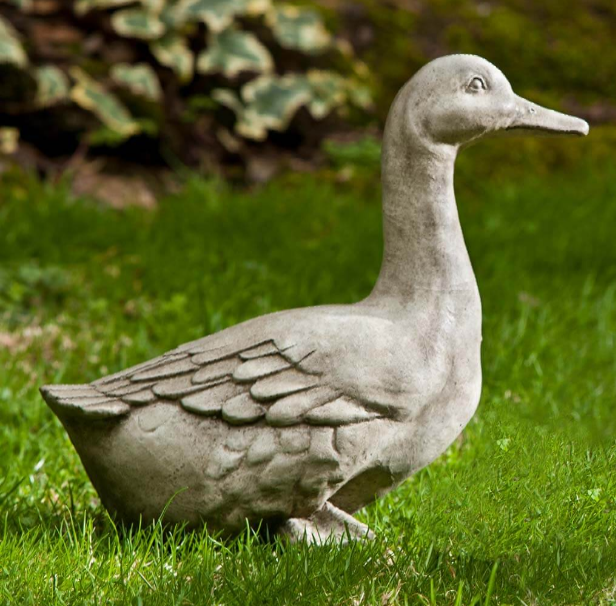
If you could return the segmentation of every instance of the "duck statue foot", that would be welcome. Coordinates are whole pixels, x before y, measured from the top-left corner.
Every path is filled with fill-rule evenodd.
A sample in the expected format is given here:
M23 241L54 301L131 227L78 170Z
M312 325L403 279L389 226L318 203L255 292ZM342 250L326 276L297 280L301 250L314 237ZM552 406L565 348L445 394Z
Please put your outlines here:
M278 532L286 537L293 543L304 541L313 544L323 544L332 539L336 542L347 543L352 540L375 540L375 535L368 526L358 521L354 517L331 504L326 502L320 509L307 518L290 518L282 525Z

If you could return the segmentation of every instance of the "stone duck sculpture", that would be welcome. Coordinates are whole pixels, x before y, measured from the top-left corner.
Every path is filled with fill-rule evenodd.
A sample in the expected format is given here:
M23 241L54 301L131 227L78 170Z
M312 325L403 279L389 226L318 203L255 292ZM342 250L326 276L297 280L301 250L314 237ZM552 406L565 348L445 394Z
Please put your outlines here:
M85 385L52 385L41 388L43 397L63 423L105 507L126 523L163 519L232 533L261 522L292 537L318 541L330 536L351 538L372 537L371 530L350 515L389 491L440 455L457 437L476 411L481 391L481 309L479 293L462 234L454 194L454 164L459 148L491 134L516 130L587 135L587 122L543 108L516 96L502 71L478 56L454 55L436 59L422 68L398 93L390 110L384 134L382 165L385 256L373 293L360 303L288 310L259 317L182 346L151 361Z

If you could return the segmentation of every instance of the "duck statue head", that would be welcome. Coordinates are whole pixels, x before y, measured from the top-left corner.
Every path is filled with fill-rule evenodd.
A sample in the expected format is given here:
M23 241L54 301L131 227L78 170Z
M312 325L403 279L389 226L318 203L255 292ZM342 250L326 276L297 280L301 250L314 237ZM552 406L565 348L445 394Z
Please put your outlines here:
M387 132L390 144L404 140L413 144L414 149L423 147L427 150L447 146L458 147L468 145L486 136L516 131L522 131L552 134L587 135L590 128L584 120L544 108L515 94L505 75L489 61L475 55L450 55L433 60L417 72L400 91L394 100L388 119L388 125L395 125L396 132Z

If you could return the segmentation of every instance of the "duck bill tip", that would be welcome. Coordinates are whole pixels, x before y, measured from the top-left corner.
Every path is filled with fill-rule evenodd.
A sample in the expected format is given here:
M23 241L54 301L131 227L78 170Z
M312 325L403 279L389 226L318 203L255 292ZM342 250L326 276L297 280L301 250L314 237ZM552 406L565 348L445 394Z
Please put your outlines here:
M506 130L511 131L519 130L529 132L537 132L537 134L544 134L586 136L589 132L589 125L585 120L559 112L545 108L520 97L516 98L516 113L514 118Z

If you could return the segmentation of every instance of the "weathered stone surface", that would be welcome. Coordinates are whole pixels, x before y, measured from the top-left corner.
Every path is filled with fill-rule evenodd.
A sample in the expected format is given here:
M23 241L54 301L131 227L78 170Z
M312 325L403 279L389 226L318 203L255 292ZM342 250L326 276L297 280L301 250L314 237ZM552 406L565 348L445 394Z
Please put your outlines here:
M124 396L136 393L148 389L153 386L154 382L144 383L134 383L129 380L123 380L119 382L104 386L106 395L120 396Z
M339 393L333 389L324 387L320 387L315 389L299 392L278 400L269 408L266 414L266 419L269 425L282 427L294 425L301 423L306 413L316 407L336 399Z
M248 428L237 428L237 430L229 432L226 439L225 445L228 449L236 451L245 452L250 446L256 437L255 432Z
M248 350L240 353L240 358L245 361L250 360L254 358L279 353L278 349L273 342L268 342Z
M295 344L283 350L283 354L287 359L296 364L300 363L300 362L306 358L312 353L315 352L310 343L302 343L298 344Z
M310 430L306 427L283 428L279 433L280 445L284 453L295 454L308 450L310 443Z
M196 372L192 377L192 383L206 383L220 379L231 375L238 364L237 359L229 358L209 363Z
M197 414L209 416L221 412L223 403L241 393L241 388L228 380L222 380L219 382L201 386L200 391L186 397L182 398L181 403L184 408L189 411Z
M453 188L454 163L460 147L505 130L586 135L589 126L582 120L544 109L515 95L503 74L488 62L476 56L454 55L430 62L404 86L392 105L385 129L382 158L384 251L382 267L372 294L359 303L298 309L262 316L185 345L159 358L86 385L42 387L43 396L65 426L106 508L128 522L156 520L164 511L166 520L234 532L249 524L284 522L281 530L293 539L323 540L331 535L361 539L372 536L369 530L349 515L387 492L442 453L459 434L476 410L481 390L481 311L479 294L459 222Z
M152 368L144 370L132 376L130 381L149 381L186 374L197 370L196 366L191 362L189 358L184 358L184 359L166 364L159 365Z
M273 401L279 398L283 397L315 387L319 384L318 379L309 375L306 375L299 371L290 369L272 376L258 380L250 389L251 394L256 401Z
M185 375L183 376L166 379L154 385L152 389L154 394L164 399L178 399L182 397L196 392L202 389L203 387L192 383L190 375Z
M309 411L305 416L305 420L310 424L335 426L365 421L375 418L376 414L368 411L363 407L343 397L322 405Z
M246 460L248 465L253 465L270 461L274 457L278 450L278 446L271 433L267 432L265 433L261 433L251 445L248 450Z
M157 397L150 389L146 389L135 393L131 393L123 396L122 400L127 403L137 405L144 405L155 401Z
M288 361L279 355L268 355L251 359L243 363L237 368L233 374L233 378L237 381L242 383L253 382L257 380L277 373L291 367Z
M210 458L207 464L205 472L205 475L215 480L219 480L238 468L245 454L241 452L235 452L220 449L222 450L217 451L216 455Z
M247 391L229 400L223 404L222 411L223 419L232 424L239 425L254 422L265 416L265 411L264 407L254 402L250 395Z

